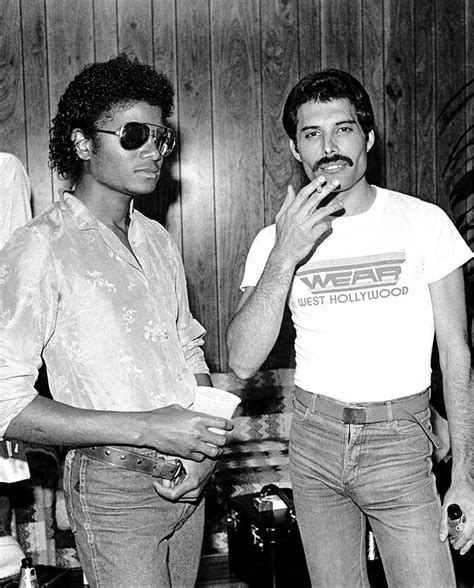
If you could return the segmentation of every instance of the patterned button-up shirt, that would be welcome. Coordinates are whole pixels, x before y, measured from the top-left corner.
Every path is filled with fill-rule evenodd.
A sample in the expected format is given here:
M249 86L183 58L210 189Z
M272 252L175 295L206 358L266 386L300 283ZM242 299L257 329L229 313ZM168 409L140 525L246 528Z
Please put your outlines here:
M195 373L209 373L201 347L205 330L192 316L189 309L183 265L177 247L163 227L135 210L130 213L129 240L134 256L108 228L95 218L82 202L65 192L61 199L24 227L17 230L0 253L0 437L4 433L10 421L30 403L37 394L34 385L43 357L46 364L50 389L54 400L85 409L129 411L149 410L175 403L188 408L194 400Z

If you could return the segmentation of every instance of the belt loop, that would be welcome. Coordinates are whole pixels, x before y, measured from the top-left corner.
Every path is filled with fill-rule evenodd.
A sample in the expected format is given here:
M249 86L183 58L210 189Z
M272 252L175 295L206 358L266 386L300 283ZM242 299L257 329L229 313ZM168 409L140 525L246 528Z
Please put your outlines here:
M310 410L310 413L314 415L316 412L316 403L318 396L317 394L312 394Z
M387 404L387 410L388 422L393 422L393 410L392 401L388 401Z

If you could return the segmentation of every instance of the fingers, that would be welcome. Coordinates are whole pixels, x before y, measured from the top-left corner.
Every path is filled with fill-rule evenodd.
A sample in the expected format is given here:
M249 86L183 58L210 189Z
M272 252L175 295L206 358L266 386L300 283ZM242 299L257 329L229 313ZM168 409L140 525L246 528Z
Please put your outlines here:
M191 483L184 480L180 485L173 487L169 486L167 487L162 484L162 481L153 481L153 486L155 490L159 495L167 500L172 501L176 501L183 496L194 489Z

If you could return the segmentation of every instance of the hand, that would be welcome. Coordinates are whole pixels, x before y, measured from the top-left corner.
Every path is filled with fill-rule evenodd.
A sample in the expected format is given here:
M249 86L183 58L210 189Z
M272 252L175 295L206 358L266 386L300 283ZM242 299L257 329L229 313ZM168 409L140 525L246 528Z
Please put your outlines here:
M452 483L444 498L443 505L443 510L439 527L439 539L444 542L448 536L447 507L451 504L458 504L462 510L466 518L465 527L456 538L449 538L450 543L454 549L459 550L461 555L465 555L474 544L474 490L469 483L463 484L458 484Z
M324 176L320 176L301 189L296 196L292 185L288 186L287 196L281 208L276 217L276 242L275 247L280 251L282 256L288 257L292 263L297 264L309 254L317 242L331 227L331 215L344 207L342 201L336 197L327 204L319 208L320 202L340 186L339 181L327 182Z
M175 483L164 480L154 481L153 485L157 493L165 499L175 502L189 502L194 503L198 501L206 484L213 472L217 462L210 459L205 459L201 462L197 462L188 460L182 460L185 472L184 477L179 478Z
M140 445L153 448L165 454L177 456L201 462L205 457L216 458L221 454L228 439L227 433L233 429L233 425L230 420L185 409L176 404L140 414L145 415L145 421L142 425L142 433L140 437ZM224 433L217 433L210 430L210 428L220 429Z

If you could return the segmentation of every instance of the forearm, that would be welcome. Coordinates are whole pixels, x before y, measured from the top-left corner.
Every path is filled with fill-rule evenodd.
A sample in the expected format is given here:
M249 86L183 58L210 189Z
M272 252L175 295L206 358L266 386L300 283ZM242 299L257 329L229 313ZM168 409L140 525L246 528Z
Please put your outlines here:
M452 456L452 481L467 481L471 485L474 481L474 450L472 442L474 435L474 395L473 378L469 348L466 344L456 351L452 350L446 352L445 357L441 357L441 363L443 375L443 385L445 402L449 426Z
M112 444L135 445L140 444L140 432L143 427L141 413L129 413L125 412L88 410L73 407L38 395L33 401L12 420L5 433L5 438L17 439L30 442L73 446L99 445Z
M228 435L214 432L213 429L232 430L232 423L226 419L209 415L203 415L176 405L170 405L150 411L138 412L103 411L79 409L38 396L11 421L5 433L5 438L52 444L59 444L73 447L95 445L125 445L153 448L162 453L200 461L205 457L215 458L220 454Z
M238 377L247 379L256 373L271 351L278 337L288 294L291 286L295 268L294 264L282 260L274 249L269 257L263 273L256 287L238 310L230 324L227 334L227 341L229 356L229 365Z

